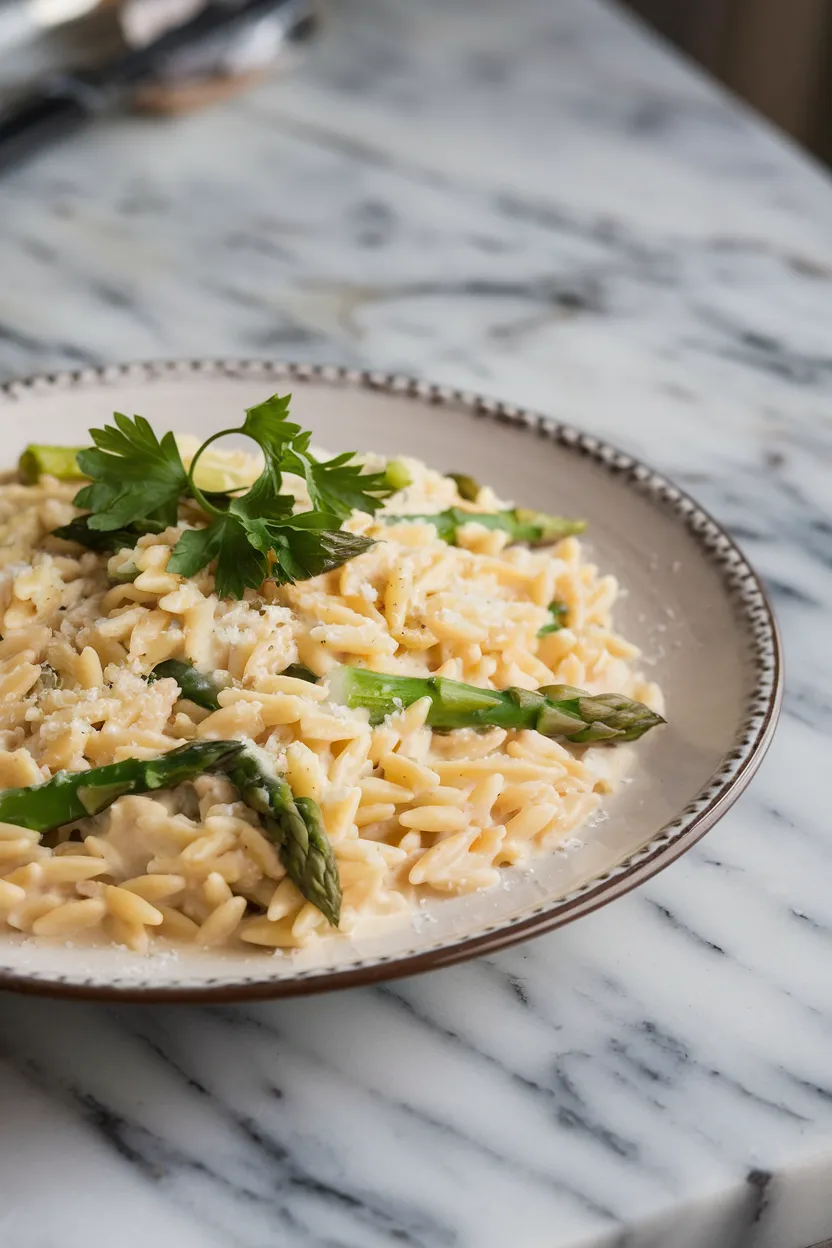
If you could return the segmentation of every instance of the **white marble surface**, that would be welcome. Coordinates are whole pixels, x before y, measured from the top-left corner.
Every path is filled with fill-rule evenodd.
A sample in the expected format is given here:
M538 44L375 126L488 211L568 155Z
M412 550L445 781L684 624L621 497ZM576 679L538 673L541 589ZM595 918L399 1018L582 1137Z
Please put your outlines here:
M832 834L826 790L832 732L829 613L832 608L832 349L832 200L828 179L614 11L584 0L344 0L332 6L326 34L302 72L202 115L169 123L114 119L0 182L0 369L6 377L77 363L191 354L282 355L399 368L526 402L603 433L675 475L737 533L771 586L785 635L790 681L781 730L753 789L696 850L639 892L574 927L497 957L383 989L253 1008L117 1008L9 997L2 1000L0 1243L9 1248L585 1248L801 1248L832 1234Z

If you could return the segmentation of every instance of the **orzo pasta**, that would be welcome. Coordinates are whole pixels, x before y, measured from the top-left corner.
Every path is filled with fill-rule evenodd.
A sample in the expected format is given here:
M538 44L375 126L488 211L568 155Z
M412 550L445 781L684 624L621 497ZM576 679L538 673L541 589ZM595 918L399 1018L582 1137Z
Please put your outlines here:
M612 628L617 582L594 567L573 535L543 548L511 543L507 531L458 521L452 545L427 518L391 523L391 514L420 517L452 509L483 515L505 508L487 487L473 501L460 496L456 481L409 459L398 464L406 484L375 516L354 511L343 529L377 543L325 574L283 585L269 579L237 600L219 596L210 565L186 576L168 568L173 545L199 519L193 502L182 502L178 522L112 555L51 535L74 518L76 485L43 474L33 485L9 478L0 497L0 789L18 788L128 760L151 760L190 743L230 740L256 743L299 801L316 802L340 881L342 936L390 917L406 922L419 901L492 888L504 869L551 852L593 818L626 761L628 752L552 739L532 727L472 726L439 733L426 725L431 699L420 697L380 720L332 700L328 680L334 670L346 664L391 676L442 677L493 690L572 686L596 694L620 693L661 711L660 692L638 674L638 651ZM302 895L258 816L225 773L213 772L160 791L126 792L100 813L76 819L48 836L12 823L0 824L0 919L7 929L43 939L106 939L142 953L160 941L290 950L334 933L322 910ZM262 467L255 455L210 450L200 462L224 488L252 482ZM219 688L215 709L185 697L175 677L153 672L171 660L194 666ZM303 479L287 475L283 484L303 507L311 505ZM368 468L383 471L386 461L366 456ZM186 464L196 448L179 440Z

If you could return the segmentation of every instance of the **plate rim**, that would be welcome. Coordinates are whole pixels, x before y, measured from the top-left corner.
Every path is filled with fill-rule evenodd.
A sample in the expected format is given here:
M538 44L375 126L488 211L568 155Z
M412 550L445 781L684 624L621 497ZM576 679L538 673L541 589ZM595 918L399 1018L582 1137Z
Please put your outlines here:
M282 978L232 975L163 986L132 977L129 981L0 968L0 990L92 1000L182 1003L225 1003L289 997L370 985L438 969L499 950L566 925L627 894L679 858L713 827L744 791L758 769L774 735L783 696L783 653L778 626L764 585L732 537L700 504L657 470L598 437L536 411L479 394L398 374L333 365L280 360L202 359L128 363L41 374L0 384L0 413L19 401L69 389L103 389L121 383L147 385L167 381L257 379L329 385L336 389L364 389L449 408L449 414L472 415L512 427L517 433L541 437L569 452L590 459L609 474L620 478L689 531L704 557L717 567L726 593L745 628L756 671L736 745L724 755L706 783L676 817L661 827L647 844L626 859L553 902L545 902L520 916L411 954L374 957L334 967L306 970Z

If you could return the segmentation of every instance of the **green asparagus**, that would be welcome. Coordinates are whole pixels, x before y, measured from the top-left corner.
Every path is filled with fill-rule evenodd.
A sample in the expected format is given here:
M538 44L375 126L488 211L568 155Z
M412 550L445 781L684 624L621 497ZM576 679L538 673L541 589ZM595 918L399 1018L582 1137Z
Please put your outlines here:
M189 743L159 757L147 760L130 759L81 772L57 772L48 782L30 787L8 789L0 793L0 822L13 824L43 833L101 812L120 797L129 794L140 794L180 784L206 772L224 770L243 748L239 741L220 740Z
M396 459L392 459L387 462L385 473L385 484L392 490L396 492L404 489L411 484L412 478L410 473L403 461Z
M181 699L187 699L199 706L209 710L219 710L218 695L221 687L212 677L200 671L189 662L171 659L158 664L148 676L148 682L152 683L160 678L172 678L178 683ZM318 678L311 670L298 663L290 665L279 674L316 684Z
M77 454L85 448L30 444L21 455L19 461L19 471L24 481L28 484L34 483L43 475L48 475L61 480L83 480L84 476L77 463Z
M434 524L439 537L450 545L456 545L459 530L464 524L475 523L493 530L503 530L508 533L512 542L524 542L536 545L551 544L565 537L583 532L586 527L586 521L569 519L522 508L496 512L468 512L455 506L437 513L399 515L386 513L382 518L388 525L418 522Z
M163 678L173 678L179 686L181 699L186 699L207 710L219 710L218 695L221 689L212 677L202 672L190 663L171 659L162 662L155 667L148 677L150 683Z
M339 925L341 894L337 867L331 847L324 831L318 805L310 798L294 798L288 783L274 771L270 757L255 746L247 746L232 760L227 772L230 780L239 789L242 799L261 816L266 834L278 848L281 860L289 876L304 896L323 913L333 927Z
M511 729L533 729L548 737L565 739L576 743L633 741L664 720L644 705L619 694L591 695L582 690L563 685L546 686L535 692L513 687L500 691L489 690L440 677L419 678L389 675L359 668L343 666L329 676L329 695L332 700L350 708L368 710L371 725L380 724L390 715L407 707L425 696L431 701L426 724L437 731L495 726Z
M237 741L221 740L189 743L151 760L130 759L81 772L59 772L44 784L0 791L0 821L44 833L102 812L120 797L171 788L207 772L224 772L239 791L242 800L261 816L265 833L276 845L288 874L306 899L319 908L333 926L338 926L341 897L337 866L323 827L319 808L312 799L294 798L288 783L275 773L267 755L253 746Z
M479 495L481 488L480 483L474 478L467 474L461 473L448 473L447 475L456 485L459 495L464 501L475 502Z
M318 679L315 673L305 666L299 663L292 663L279 674L281 675L304 681L310 683L316 683Z

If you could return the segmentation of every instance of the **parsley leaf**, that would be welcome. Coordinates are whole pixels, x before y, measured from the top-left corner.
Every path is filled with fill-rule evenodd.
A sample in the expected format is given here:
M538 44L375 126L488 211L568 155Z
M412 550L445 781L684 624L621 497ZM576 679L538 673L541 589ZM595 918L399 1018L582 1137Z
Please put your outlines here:
M308 512L289 517L284 524L266 524L274 562L270 576L282 584L312 578L334 569L375 545L374 540L340 530L337 518L322 512ZM249 541L253 540L249 529Z
M192 576L216 559L215 582L217 593L222 597L241 599L246 588L258 589L270 572L268 553L257 550L250 542L247 531L240 518L230 513L216 519L204 529L187 530L181 535L168 561L168 570L180 575Z
M267 459L271 458L279 462L289 445L304 437L308 446L309 434L303 434L300 426L288 420L288 414L291 395L280 396L274 395L265 401L246 410L246 418L240 430L259 443Z
M188 529L181 534L168 561L167 568L173 573L187 577L191 577L212 562L218 555L222 544L226 523L225 518L221 518L201 529Z
M77 458L78 468L93 482L80 490L74 499L76 506L91 512L88 522L88 529L102 531L122 529L141 522L145 531L158 531L176 523L180 496L187 491L187 475L172 433L167 433L159 440L147 420L137 415L132 419L116 412L113 426L89 430L96 447L79 451Z
M146 419L115 414L114 425L91 431L95 447L78 454L78 466L92 481L76 495L76 505L90 510L56 532L94 549L116 549L123 544L134 545L139 536L177 523L180 499L190 497L198 503L207 517L207 526L183 531L166 565L172 572L189 578L216 561L215 582L219 596L241 599L246 589L257 589L268 578L283 584L314 577L338 567L374 545L372 540L341 530L342 521L355 509L373 514L395 489L384 473L365 472L350 452L321 463L309 450L311 434L288 419L290 396L274 396L247 410L242 426L219 431L201 445L186 471L171 433L158 439ZM231 432L244 435L259 443L264 459L263 471L247 491L202 492L193 478L199 458L210 444ZM312 510L295 515L295 497L281 492L284 472L296 473L306 479Z
M116 553L123 548L132 549L142 533L119 529L104 531L97 531L90 528L89 522L92 517L88 514L75 517L72 521L53 530L51 534L65 540L75 542L89 549L101 552L111 552Z
M251 543L249 533L237 517L229 516L223 523L222 541L215 571L215 582L217 593L222 597L238 599L243 597L246 588L257 590L270 575L270 567L268 554L259 550Z
M385 472L372 473L364 472L362 464L354 462L352 453L344 453L330 460L321 462L308 455L297 457L304 462L304 475L312 504L343 519L353 511L365 512L372 515L382 506L385 499L393 492Z
M320 461L308 450L312 435L287 419L290 396L273 396L263 403L249 409L240 431L258 442L264 454L264 472L246 496L259 501L265 495L279 496L282 472L291 472L304 478L312 506L318 510L327 512L338 520L343 520L355 510L373 514L394 490L385 473L367 473L351 452L343 453L327 461ZM291 512L291 499L285 512Z
M239 502L243 502L246 514L272 517L291 514L294 506L294 497L281 494L284 461L293 443L305 436L298 425L287 420L289 396L273 396L263 403L247 410L245 420L239 431L258 442L264 457L264 467L262 473Z
M537 637L542 637L561 630L565 625L565 621L568 614L568 608L565 604L558 600L554 600L549 605L548 609L550 616L550 621L542 626L537 632Z
M222 597L241 598L246 588L258 589L264 580L271 579L283 584L311 578L333 569L362 553L375 543L370 539L324 526L337 524L333 517L313 512L287 517L286 522L274 522L237 513L232 502L229 512L204 529L187 530L180 538L168 561L168 570L183 576L191 576L217 558L215 581L217 592Z

